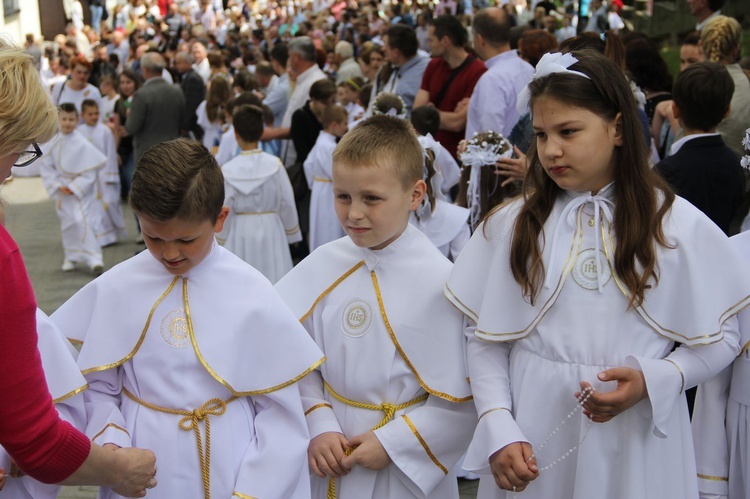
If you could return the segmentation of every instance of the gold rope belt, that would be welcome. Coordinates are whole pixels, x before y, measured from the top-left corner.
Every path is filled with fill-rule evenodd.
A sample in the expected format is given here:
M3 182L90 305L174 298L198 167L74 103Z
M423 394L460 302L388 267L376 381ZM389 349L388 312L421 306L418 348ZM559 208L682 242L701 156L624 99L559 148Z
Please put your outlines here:
M406 402L399 404L393 404L385 402L379 405L360 402L346 398L334 391L330 385L324 380L324 386L327 392L336 400L347 405L358 408L383 412L384 416L382 420L369 431L374 431L384 426L392 420L396 412L417 404L428 399L429 394L426 393ZM330 477L328 482L327 499L337 499L335 483L335 477ZM347 449L346 454L349 455L354 449Z
M226 400L218 398L213 398L204 403L201 407L191 411L165 408L151 404L137 397L123 388L123 393L130 399L147 408L164 413L183 416L178 423L179 428L185 431L195 431L203 483L205 499L210 499L210 416L222 416L226 411L226 405L234 401L239 397L233 396ZM204 452L199 424L200 420L205 422L206 443Z
M315 176L313 179L315 181L327 183L332 183L332 179Z

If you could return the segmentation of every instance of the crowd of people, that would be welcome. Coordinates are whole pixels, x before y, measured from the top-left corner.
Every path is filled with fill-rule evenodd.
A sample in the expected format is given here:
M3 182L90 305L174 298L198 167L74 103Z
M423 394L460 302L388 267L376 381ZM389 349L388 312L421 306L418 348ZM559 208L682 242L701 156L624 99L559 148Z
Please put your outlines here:
M109 13L103 1L91 2L92 26L84 25L80 1L74 0L68 32L41 46L30 36L25 47L60 124L56 138L46 129L13 145L34 147L8 163L16 176L40 175L61 220L65 273L82 266L98 276L104 272L101 248L133 236L148 249L104 273L36 327L81 342L67 419L105 450L140 447L154 450L161 468L157 497L459 497L455 477L480 475L479 498L750 498L750 442L747 406L750 282L750 71L742 55L740 22L721 13L722 0L687 0L697 28L682 39L679 74L672 75L657 43L619 18L620 3L594 0L581 20L570 2L455 3L312 2L305 5L227 0L128 0ZM121 202L129 202L136 216L138 235L126 235ZM120 497L118 487L102 490L102 497Z

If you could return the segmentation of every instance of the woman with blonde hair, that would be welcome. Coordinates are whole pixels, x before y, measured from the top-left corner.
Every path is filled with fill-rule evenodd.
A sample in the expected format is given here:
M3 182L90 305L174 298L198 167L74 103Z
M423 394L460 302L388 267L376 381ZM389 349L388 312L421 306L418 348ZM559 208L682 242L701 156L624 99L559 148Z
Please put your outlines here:
M741 25L736 19L725 16L717 16L706 23L701 32L701 44L705 60L725 65L735 84L735 88L728 115L717 129L725 143L729 147L740 157L745 153L742 142L747 127L750 114L750 75L744 72L739 63L741 48Z
M84 484L113 486L125 497L144 497L147 488L156 486L155 458L152 452L131 448L106 449L91 443L86 436L59 418L48 390L37 349L36 302L18 247L4 227L0 228L0 339L4 345L0 352L0 378L4 387L0 392L0 443L22 471L41 482L74 485ZM22 167L30 164L43 154L37 143L49 141L58 131L57 111L45 92L31 57L20 48L0 38L0 172L0 184L7 178L13 166ZM0 470L0 489L6 483L6 470Z

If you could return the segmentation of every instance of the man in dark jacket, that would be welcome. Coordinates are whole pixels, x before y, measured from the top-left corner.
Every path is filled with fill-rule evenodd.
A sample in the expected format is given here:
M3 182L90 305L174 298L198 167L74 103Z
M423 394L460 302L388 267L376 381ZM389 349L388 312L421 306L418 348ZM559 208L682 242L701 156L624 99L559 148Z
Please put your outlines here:
M189 53L183 52L179 52L175 58L175 65L181 77L181 82L180 84L185 101L185 112L182 130L187 134L191 132L196 140L201 140L203 136L203 131L197 122L196 110L201 102L205 99L206 91L205 84L200 75L193 70L192 66L194 62L193 58Z

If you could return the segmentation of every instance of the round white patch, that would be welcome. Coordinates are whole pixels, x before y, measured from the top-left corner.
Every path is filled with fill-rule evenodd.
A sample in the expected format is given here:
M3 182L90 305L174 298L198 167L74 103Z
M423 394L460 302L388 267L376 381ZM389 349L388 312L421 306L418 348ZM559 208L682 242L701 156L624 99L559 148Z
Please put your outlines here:
M360 337L366 334L371 327L373 314L370 304L362 299L356 298L349 303L344 309L342 316L342 328L346 335L353 337Z
M592 290L598 289L596 249L587 249L579 253L572 273L574 281L585 289ZM611 277L611 270L604 252L600 251L600 258L602 266L601 273L603 286L607 284Z
M190 341L189 336L188 324L184 309L175 309L168 313L161 321L160 333L165 342L171 346L177 348L183 348L187 346Z

